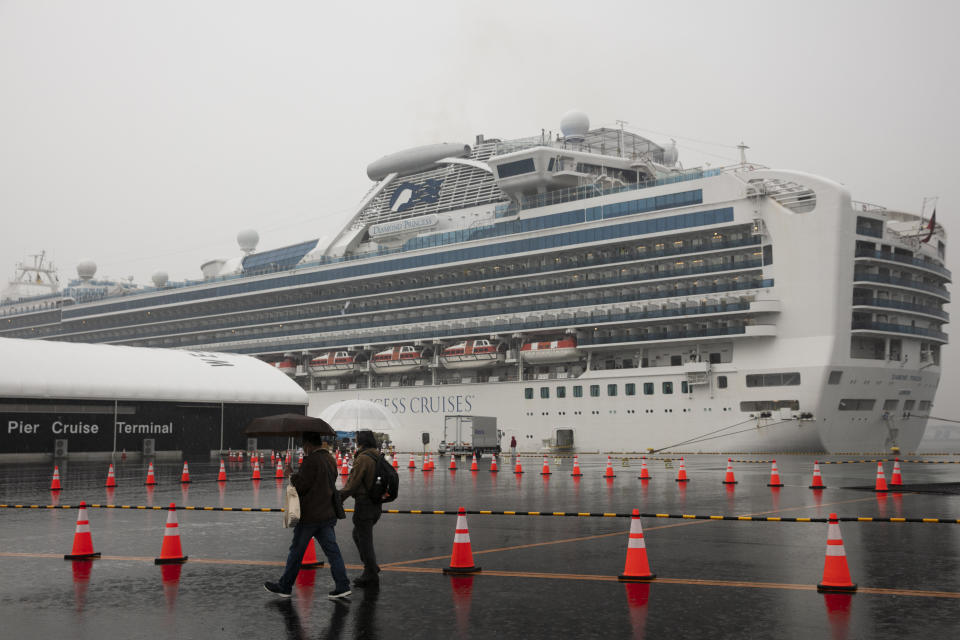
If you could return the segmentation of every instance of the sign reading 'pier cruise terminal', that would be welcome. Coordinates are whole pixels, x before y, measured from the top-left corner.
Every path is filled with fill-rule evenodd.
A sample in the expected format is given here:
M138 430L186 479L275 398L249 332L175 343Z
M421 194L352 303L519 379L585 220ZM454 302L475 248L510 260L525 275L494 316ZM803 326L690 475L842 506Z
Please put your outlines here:
M96 423L53 421L47 425L37 422L30 422L18 420L9 420L7 424L7 435L39 435L49 433L56 435L98 435L101 431L101 426ZM160 423L133 424L122 421L117 421L115 427L118 434L160 435L173 433L174 422Z

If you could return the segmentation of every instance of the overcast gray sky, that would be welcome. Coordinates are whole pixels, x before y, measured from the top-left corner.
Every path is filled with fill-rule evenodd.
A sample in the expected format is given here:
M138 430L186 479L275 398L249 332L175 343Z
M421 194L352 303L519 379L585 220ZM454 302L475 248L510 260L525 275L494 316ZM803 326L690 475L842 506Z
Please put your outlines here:
M476 133L509 138L558 129L560 116L574 106L588 112L593 126L626 120L629 128L658 141L676 138L684 165L732 163L740 139L750 146L749 159L772 166L818 173L848 185L855 199L918 212L922 196L939 195L938 220L956 234L960 193L956 157L960 111L960 47L955 43L960 3L942 1L666 2L389 2L338 3L265 1L0 0L0 276L6 278L27 254L47 250L67 277L83 257L96 260L100 276L134 276L143 284L160 268L176 280L200 277L199 265L208 258L236 256L235 232L248 226L259 230L262 250L335 232L370 186L364 167L384 154L442 140L472 143ZM960 404L943 390L960 379L956 346L950 348L936 413L960 418ZM960 274L960 251L953 249L947 265Z

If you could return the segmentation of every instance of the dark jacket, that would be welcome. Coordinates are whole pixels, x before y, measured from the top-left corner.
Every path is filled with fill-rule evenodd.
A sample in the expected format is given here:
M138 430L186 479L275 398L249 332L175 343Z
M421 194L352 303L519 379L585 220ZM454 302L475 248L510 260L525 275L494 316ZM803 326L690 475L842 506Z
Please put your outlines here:
M322 448L318 448L304 458L303 462L298 471L291 476L290 481L297 490L300 499L301 515L301 521L305 524L315 524L335 519L335 515L332 504L332 487L337 475L336 461L330 453Z
M358 500L367 500L368 492L376 480L376 458L382 455L377 448L362 448L355 457L354 463L345 486L339 491L344 499L351 496Z

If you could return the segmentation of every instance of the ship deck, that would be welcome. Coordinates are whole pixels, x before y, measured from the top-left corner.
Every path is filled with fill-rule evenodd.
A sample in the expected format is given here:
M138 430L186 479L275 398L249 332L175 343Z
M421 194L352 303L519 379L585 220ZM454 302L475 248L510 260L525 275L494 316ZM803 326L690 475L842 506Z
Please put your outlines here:
M828 527L821 522L728 521L662 518L642 519L650 567L658 576L652 584L620 584L630 526L629 517L473 514L468 517L474 560L484 570L469 577L445 577L455 529L454 515L385 514L374 531L382 573L380 591L356 589L349 602L333 603L324 597L333 585L327 569L306 573L289 601L264 593L262 582L278 578L290 539L277 513L179 510L179 529L187 561L178 579L165 581L152 560L159 554L167 513L161 510L89 509L94 549L103 553L86 578L61 557L70 551L77 512L73 509L1 509L0 563L9 579L0 584L0 606L9 634L36 637L102 637L119 632L126 637L467 637L753 637L910 637L921 627L927 635L954 635L960 596L960 524L842 522L841 529L852 578L861 588L853 595L818 594ZM823 464L825 492L809 491L812 457L792 455L777 458L784 488L769 489L770 462L735 462L737 485L722 485L726 457L696 454L685 459L691 481L685 488L675 483L676 461L650 460L651 481L640 483L638 459L614 460L615 479L603 479L606 456L581 456L582 479L571 478L570 458L550 459L552 476L541 476L542 457L520 457L526 473L516 477L508 455L495 475L484 458L478 472L446 470L446 458L430 473L405 469L409 456L401 455L401 499L388 506L398 509L626 513L636 508L645 513L821 518L834 511L842 516L960 518L958 456L927 456L922 459L949 464L904 463L904 481L917 492L878 494L872 491L877 463ZM191 463L191 485L179 484L180 462L157 463L158 487L144 488L145 464L130 461L117 464L118 488L109 496L104 488L105 462L71 462L60 467L64 489L56 499L60 506L87 503L270 508L280 506L281 487L270 477L253 486L248 464L228 463L229 482L218 485L216 463ZM0 465L0 503L50 505L50 464ZM360 572L347 520L336 528L351 578Z

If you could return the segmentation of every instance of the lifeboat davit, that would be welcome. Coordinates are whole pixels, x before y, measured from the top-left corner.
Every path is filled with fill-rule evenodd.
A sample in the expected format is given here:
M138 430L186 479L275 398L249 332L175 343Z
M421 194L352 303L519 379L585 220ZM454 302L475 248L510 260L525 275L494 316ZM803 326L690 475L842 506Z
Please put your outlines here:
M485 367L500 363L504 360L504 354L499 351L498 345L482 338L481 340L468 340L445 348L439 359L446 369L469 369Z
M292 377L296 375L296 371L297 367L295 362L292 360L283 360L275 363L275 367L287 375Z
M521 348L523 362L536 363L564 362L577 359L584 353L577 346L576 338L566 338L561 340L531 342L523 344Z
M339 377L357 371L359 367L355 356L346 351L338 351L325 353L312 359L309 364L309 369L312 374L317 377Z
M423 368L427 363L423 350L412 346L400 346L388 349L375 354L370 361L371 365L376 372L380 374L405 373Z

